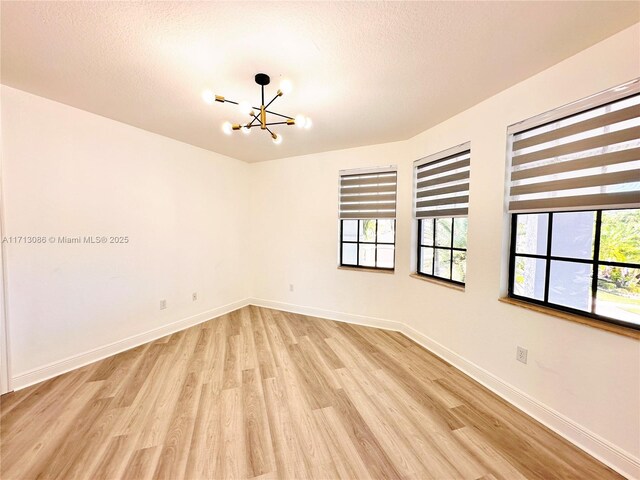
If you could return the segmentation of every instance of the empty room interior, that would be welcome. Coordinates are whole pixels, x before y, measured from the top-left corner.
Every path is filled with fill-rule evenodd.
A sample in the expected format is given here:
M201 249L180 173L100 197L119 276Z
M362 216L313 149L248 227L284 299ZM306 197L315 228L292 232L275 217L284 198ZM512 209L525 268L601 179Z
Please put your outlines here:
M1 1L0 95L0 477L4 480L401 479L405 480L640 479L640 1L420 1L375 2Z

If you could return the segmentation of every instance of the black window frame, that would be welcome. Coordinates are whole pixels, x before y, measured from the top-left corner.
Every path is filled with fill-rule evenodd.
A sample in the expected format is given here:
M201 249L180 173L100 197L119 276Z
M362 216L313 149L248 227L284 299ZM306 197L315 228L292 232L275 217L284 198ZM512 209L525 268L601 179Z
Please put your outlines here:
M640 264L600 260L601 220L603 211L635 210L638 208L607 208L603 209L590 209L566 211L546 211L511 213L511 226L509 264L508 296L517 300L561 311L586 317L600 321L638 330L640 330L640 326L626 321L608 317L595 313L598 276L598 267L603 266L613 266L640 269ZM553 214L582 212L596 212L593 252L592 259L584 259L555 255L551 255L553 228ZM550 276L551 263L553 260L591 265L592 270L591 283L591 304L589 312L549 302ZM544 214L548 215L547 238L546 251L545 255L518 253L516 251L517 219L518 215L535 215ZM545 260L545 278L544 299L540 300L519 295L514 293L514 285L516 257L532 258Z
M422 218L418 219L418 228L417 255L416 274L429 278L435 279L463 287L467 284L453 279L453 263L454 252L463 252L467 254L469 248L464 248L454 247L454 243L455 217L443 217L451 219L451 240L450 247L445 247L437 246L435 241L436 233L436 218ZM436 249L450 251L450 278L442 277L435 275L435 253ZM422 261L422 248L434 248L434 255L432 265L431 274L425 273L421 271ZM433 245L425 245L422 243L423 237L423 222L430 219L433 223ZM465 263L468 257L468 255L465 259ZM466 215L467 220L468 223L468 218ZM465 272L466 274L466 265Z
M342 218L344 219L340 219L340 267L353 268L374 270L395 271L396 240L396 218L354 219ZM393 267L377 267L377 261L378 245L393 245ZM378 242L377 227L378 229L378 220L393 220L393 231L394 235L393 242ZM363 220L376 220L375 242L360 241L360 225ZM366 245L374 245L375 255L375 262L376 266L372 266L360 265L360 258L359 253L361 244ZM357 249L356 254L357 264L345 264L343 261L343 248L344 244L357 244ZM344 221L357 221L356 240L354 241L344 241L343 229Z

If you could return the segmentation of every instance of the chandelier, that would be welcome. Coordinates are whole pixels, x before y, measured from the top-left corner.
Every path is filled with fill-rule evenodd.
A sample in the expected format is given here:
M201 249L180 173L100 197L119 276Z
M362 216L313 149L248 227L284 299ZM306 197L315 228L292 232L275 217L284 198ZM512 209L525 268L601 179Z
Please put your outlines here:
M311 119L302 115L298 115L294 118L289 116L278 113L268 109L278 97L291 92L292 88L292 83L284 79L272 100L265 104L265 86L270 85L270 78L267 74L261 73L255 74L255 82L261 86L261 102L260 107L254 107L247 101L236 102L225 98L224 96L216 95L211 90L205 90L202 95L203 100L211 106L214 102L229 103L238 105L241 115L250 116L251 120L244 124L237 123L233 124L228 121L222 124L222 129L225 134L230 135L234 131L240 130L245 134L250 134L252 128L258 127L262 130L266 130L271 136L273 141L276 145L282 143L282 135L275 133L269 128L278 125L286 125L290 126L295 125L299 128L309 129L312 124ZM271 122L267 122L267 115L272 115L278 118Z

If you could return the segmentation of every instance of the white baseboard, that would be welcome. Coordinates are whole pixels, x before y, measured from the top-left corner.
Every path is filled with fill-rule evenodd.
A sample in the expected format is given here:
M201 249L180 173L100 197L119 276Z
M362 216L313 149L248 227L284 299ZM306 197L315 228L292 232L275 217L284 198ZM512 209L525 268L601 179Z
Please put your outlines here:
M409 326L400 322L371 317L363 316L280 302L251 298L248 302L253 305L366 326L398 331L404 334L433 353L454 366L502 398L538 421L572 443L629 479L640 479L640 460L622 449L518 389L477 365Z
M399 322L366 316L333 311L287 303L251 298L247 302L252 305L299 314L344 322L395 331L399 331L405 325Z
M105 345L87 351L13 376L11 384L13 390L18 390L111 356L165 336L190 327L249 305L248 299L244 299L185 318L142 333L136 334L121 340Z

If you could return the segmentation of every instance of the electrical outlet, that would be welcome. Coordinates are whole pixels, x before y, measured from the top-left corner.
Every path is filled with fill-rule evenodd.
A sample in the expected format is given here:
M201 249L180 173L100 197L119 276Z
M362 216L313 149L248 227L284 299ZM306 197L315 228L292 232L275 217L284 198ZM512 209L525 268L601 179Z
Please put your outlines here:
M192 301L197 301L198 297L198 296L197 292L193 292L192 295Z
M517 352L516 359L520 362L526 364L527 364L527 358L528 350L522 347L518 346L517 348Z
M289 284L289 291L292 292L294 291L294 286L293 284Z
M160 310L166 309L167 307L167 305L166 300L160 300Z

